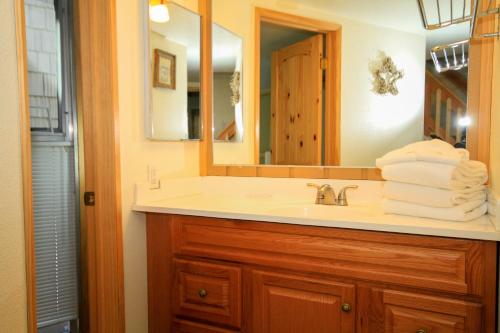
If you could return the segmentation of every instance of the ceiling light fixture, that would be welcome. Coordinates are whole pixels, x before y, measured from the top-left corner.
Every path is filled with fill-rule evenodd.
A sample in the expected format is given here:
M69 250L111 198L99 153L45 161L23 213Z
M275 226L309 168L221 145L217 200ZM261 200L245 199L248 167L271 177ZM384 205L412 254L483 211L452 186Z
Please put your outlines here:
M152 0L150 1L149 10L149 16L151 21L158 23L163 23L168 22L170 18L169 13L169 11L165 0Z

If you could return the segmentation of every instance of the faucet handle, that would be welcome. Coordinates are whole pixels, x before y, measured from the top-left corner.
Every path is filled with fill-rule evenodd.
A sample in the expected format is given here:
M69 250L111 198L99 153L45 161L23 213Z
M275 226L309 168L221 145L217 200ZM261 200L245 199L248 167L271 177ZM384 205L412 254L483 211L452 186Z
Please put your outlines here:
M307 183L308 188L309 187L313 187L317 189L318 191L321 187L321 186L317 184L311 183Z
M337 203L338 206L347 206L348 204L347 197L346 193L348 189L356 189L359 187L356 185L348 185L350 186L346 186L341 189L338 196Z

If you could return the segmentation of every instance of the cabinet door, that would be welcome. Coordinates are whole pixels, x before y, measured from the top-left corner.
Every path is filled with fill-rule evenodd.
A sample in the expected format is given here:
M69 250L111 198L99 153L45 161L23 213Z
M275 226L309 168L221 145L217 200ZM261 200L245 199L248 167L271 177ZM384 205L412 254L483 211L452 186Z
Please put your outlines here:
M259 271L254 271L252 275L253 283L253 333L349 333L354 332L355 314L355 289L353 285L327 280L314 279L303 277L271 273Z
M360 322L364 323L358 331L362 333L376 332L393 333L475 333L482 332L481 305L460 300L390 290L372 289L369 293L371 297L363 297L363 288L360 288L360 294L358 299L360 311Z

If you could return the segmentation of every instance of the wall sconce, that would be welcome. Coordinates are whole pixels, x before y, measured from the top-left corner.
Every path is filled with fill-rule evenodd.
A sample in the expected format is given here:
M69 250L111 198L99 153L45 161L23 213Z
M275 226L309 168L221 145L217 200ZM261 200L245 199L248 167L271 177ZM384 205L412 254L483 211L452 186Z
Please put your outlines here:
M149 16L151 21L158 23L164 23L169 21L170 17L168 8L166 4L166 0L150 0L149 5Z
M460 42L433 47L430 52L432 58L437 72L440 73L445 72L451 70L459 70L463 68L468 66L468 56L469 40L465 40Z

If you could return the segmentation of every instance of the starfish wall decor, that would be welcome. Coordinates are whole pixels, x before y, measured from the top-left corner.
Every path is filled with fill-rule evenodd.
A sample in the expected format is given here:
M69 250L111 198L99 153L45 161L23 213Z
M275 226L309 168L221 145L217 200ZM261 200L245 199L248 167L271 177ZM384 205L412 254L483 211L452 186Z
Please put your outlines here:
M372 73L373 79L372 83L373 85L372 91L380 95L385 95L389 93L393 95L398 95L399 91L396 84L398 80L404 77L404 70L398 70L392 59L388 56L382 51L379 51L378 57L370 62L369 68L371 73Z

